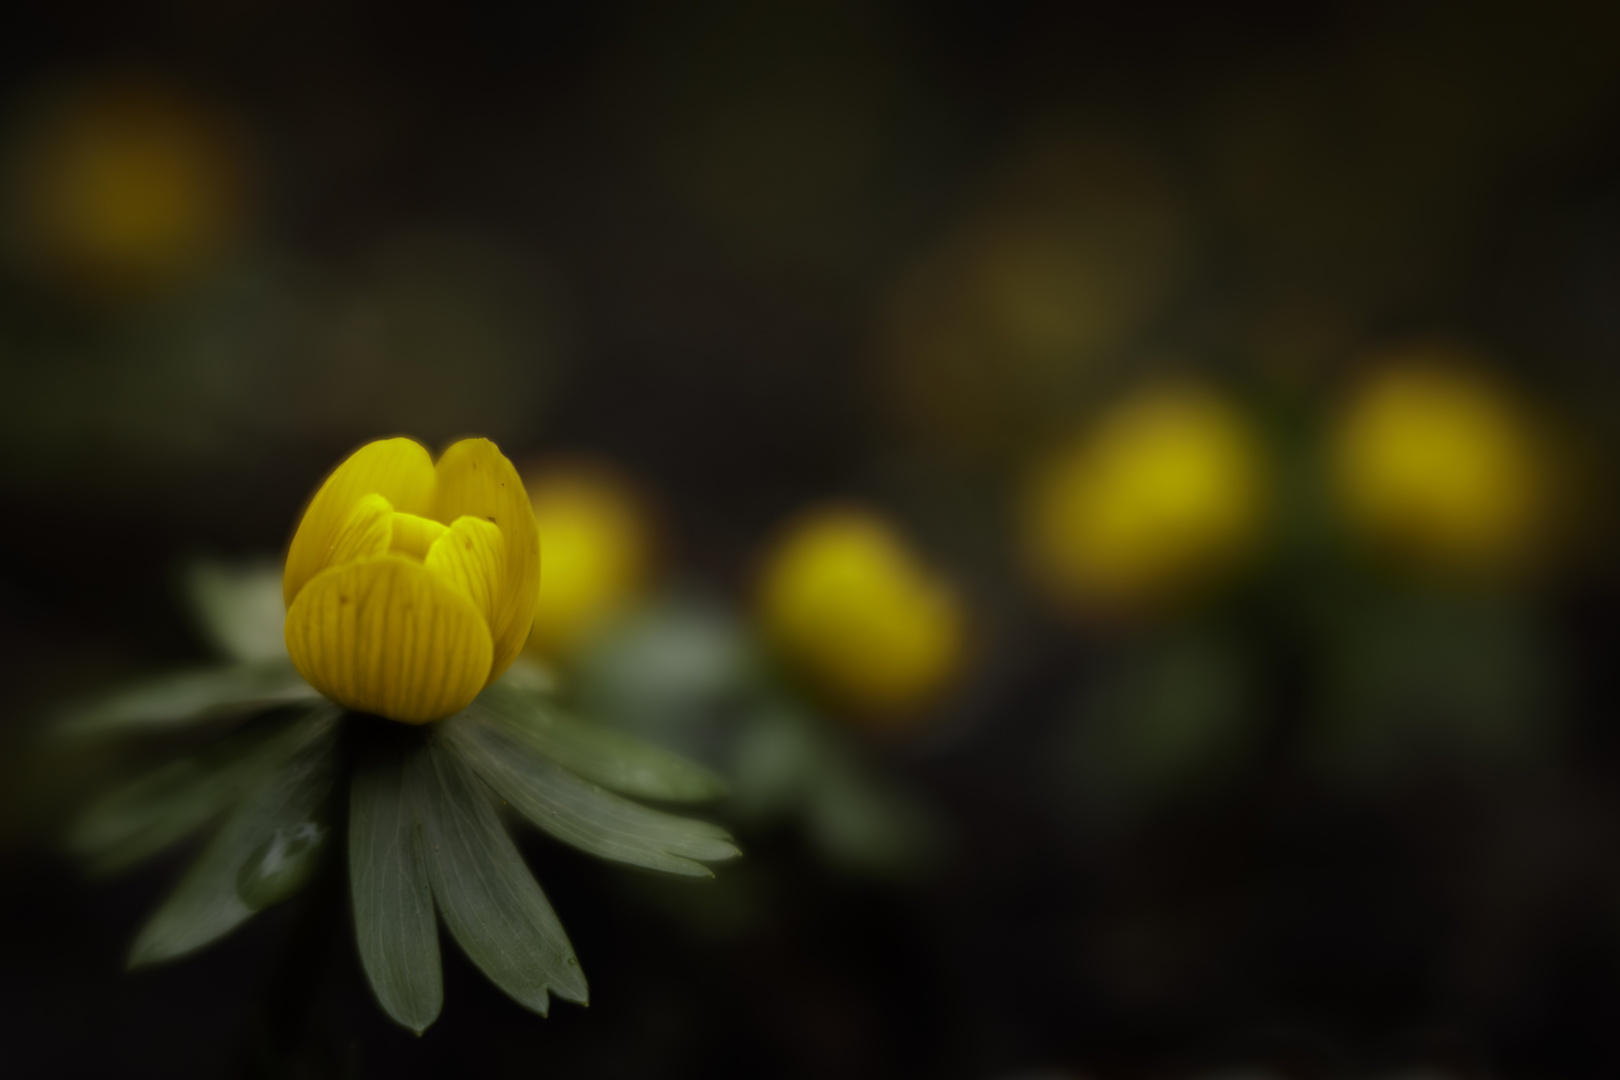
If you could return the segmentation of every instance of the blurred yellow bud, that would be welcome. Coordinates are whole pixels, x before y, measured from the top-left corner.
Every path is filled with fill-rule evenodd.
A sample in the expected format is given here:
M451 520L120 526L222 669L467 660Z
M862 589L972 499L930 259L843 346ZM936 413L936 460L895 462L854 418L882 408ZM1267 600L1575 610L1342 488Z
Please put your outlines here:
M978 460L1006 459L1065 419L1074 404L1131 342L1173 289L1187 260L1187 216L1166 175L1150 157L1111 139L1066 136L1039 140L1013 159L987 198L899 279L881 320L881 374L898 417L931 444Z
M1400 356L1362 386L1345 407L1333 436L1332 465L1336 491L1345 516L1364 538L1433 568L1472 571L1502 570L1526 557L1545 527L1550 491L1544 449L1528 416L1512 398L1489 380L1430 352Z
M114 83L60 99L42 111L14 153L12 187L14 230L25 260L38 271L86 293L100 295L133 293L177 279L220 252L242 227L243 165L228 128L195 104L150 86Z
M627 482L603 467L572 465L530 470L525 477L541 540L544 562L530 648L547 657L558 658L573 652L629 605L645 587L653 552L652 528L641 500Z
M1104 414L1097 423L1052 456L1038 472L1023 502L1022 554L1036 582L1063 606L1111 612L1151 607L1233 563L1256 546L1265 523L1268 497L1266 469L1257 439L1238 412L1211 391L1189 384L1169 384L1140 392Z
M859 508L831 507L811 513L792 525L769 552L763 565L757 602L764 629L782 658L817 688L872 722L898 724L914 717L944 689L964 660L967 627L960 599L949 585L924 566L902 538L882 519Z

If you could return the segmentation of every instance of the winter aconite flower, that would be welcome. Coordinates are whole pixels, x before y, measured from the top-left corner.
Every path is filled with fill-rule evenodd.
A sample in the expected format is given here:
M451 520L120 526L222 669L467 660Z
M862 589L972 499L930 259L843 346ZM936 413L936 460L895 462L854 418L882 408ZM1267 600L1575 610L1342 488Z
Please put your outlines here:
M633 485L609 469L593 464L572 463L547 466L524 475L548 568L541 582L541 600L535 611L529 648L540 656L554 660L573 656L634 602L647 583L654 548L651 522Z
M1026 495L1022 534L1024 560L1039 584L1059 603L1080 609L1114 611L1153 607L1225 567L1255 546L1263 528L1268 498L1266 470L1257 439L1236 410L1212 391L1192 384L1171 384L1143 390L1113 408L1047 462Z
M766 633L784 660L820 690L865 718L893 723L915 716L920 708L932 702L959 669L965 653L966 622L960 599L950 585L928 568L884 519L858 508L833 507L809 513L788 529L765 559L759 590L759 611Z
M1525 410L1501 388L1445 354L1427 350L1396 356L1349 400L1332 438L1335 491L1347 519L1360 535L1385 550L1435 568L1490 572L1506 569L1529 555L1547 526L1550 480L1545 451Z
M533 620L540 566L535 521L518 474L492 442L471 438L452 445L435 465L425 448L406 438L362 446L333 472L308 504L289 549L281 582L285 626L261 575L198 572L192 578L204 627L234 662L155 680L74 710L56 728L66 742L147 741L138 758L191 742L190 752L96 799L71 831L67 844L91 871L116 871L200 833L205 839L188 872L142 928L129 954L132 968L167 961L207 946L317 878L345 873L360 960L378 1003L394 1021L419 1032L433 1023L443 1006L438 920L473 963L514 1000L544 1015L553 997L586 1002L586 980L560 921L507 831L503 809L572 847L610 861L678 875L710 876L706 864L737 855L724 829L631 801L689 802L715 798L725 787L701 767L561 711L532 678L498 678L518 659ZM287 653L273 646L280 629Z
M398 438L370 443L354 453L329 476L306 509L288 553L283 589L288 608L285 632L288 650L299 673L327 697L352 709L410 723L433 721L457 713L512 664L528 636L537 597L540 558L535 522L521 481L511 463L486 439L467 439L450 446L436 466L420 443Z
M196 274L230 247L246 225L245 167L234 130L203 104L156 84L116 80L51 97L35 110L12 157L10 190L13 239L30 268L88 299L114 299L167 286Z

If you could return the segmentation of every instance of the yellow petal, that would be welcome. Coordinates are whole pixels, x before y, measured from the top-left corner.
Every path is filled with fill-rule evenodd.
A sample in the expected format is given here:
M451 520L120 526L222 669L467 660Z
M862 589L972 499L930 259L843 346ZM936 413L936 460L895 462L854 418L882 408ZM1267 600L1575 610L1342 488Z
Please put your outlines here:
M454 714L469 704L490 678L492 642L484 617L466 595L412 558L394 553L361 558L320 572L299 591L288 612L285 628L287 648L299 672L321 693L347 707L411 723L423 723Z
M505 562L505 542L499 528L487 521L463 515L430 548L425 559L426 567L465 593L488 622L492 622Z
M392 524L391 550L423 559L436 541L447 533L446 525L431 519L408 513L395 513Z
M437 466L438 483L430 516L441 522L453 522L465 515L495 524L504 536L504 559L490 619L494 650L491 679L501 674L518 655L529 634L538 593L540 557L537 529L530 503L516 470L491 441L479 438L458 441L446 451Z
M341 525L330 546L327 561L331 565L337 565L360 557L386 553L392 544L394 511L388 500L380 494L369 494L355 504Z
M333 563L331 556L334 540L357 503L367 495L380 494L398 511L424 515L432 503L435 478L432 460L425 448L410 439L396 438L372 442L358 449L329 475L305 510L289 548L283 582L284 601L290 605L303 587L317 574Z

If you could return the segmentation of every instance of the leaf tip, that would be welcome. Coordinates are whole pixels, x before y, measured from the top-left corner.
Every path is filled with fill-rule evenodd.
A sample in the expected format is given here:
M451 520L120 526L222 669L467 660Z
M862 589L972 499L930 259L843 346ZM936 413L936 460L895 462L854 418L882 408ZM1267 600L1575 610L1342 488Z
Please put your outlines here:
M125 972L133 972L154 965L160 958L154 955L144 941L138 939L131 947L125 958Z

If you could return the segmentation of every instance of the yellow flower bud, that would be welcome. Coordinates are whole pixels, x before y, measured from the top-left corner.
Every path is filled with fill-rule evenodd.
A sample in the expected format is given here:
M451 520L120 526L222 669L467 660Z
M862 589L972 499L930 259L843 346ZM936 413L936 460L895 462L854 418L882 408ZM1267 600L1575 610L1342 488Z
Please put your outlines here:
M606 469L576 465L531 471L525 480L546 557L547 571L541 581L541 599L534 616L530 648L546 657L561 657L576 650L631 604L645 584L653 548L650 523L639 499L628 484Z
M1113 612L1153 606L1230 565L1258 545L1265 522L1268 498L1266 470L1258 442L1240 414L1209 390L1185 383L1146 389L1104 414L1099 422L1062 448L1040 468L1023 501L1022 554L1033 577L1060 605Z
M488 439L466 439L452 445L435 465L426 449L412 440L396 437L361 446L328 477L306 508L289 548L283 580L286 643L296 668L320 693L349 708L411 723L424 723L457 713L513 662L528 636L538 592L540 554L534 519L521 480L511 464Z
M937 696L959 669L964 656L966 632L962 605L952 588L923 565L898 534L877 516L859 509L838 507L820 510L801 519L787 531L765 558L758 597L762 626L782 657L817 687L872 720L896 723L910 717Z
M1396 553L1432 567L1471 571L1504 569L1528 555L1546 522L1548 479L1543 449L1527 416L1502 389L1435 353L1416 353L1397 359L1369 380L1349 401L1334 433L1331 459L1336 492L1346 518L1363 537Z

